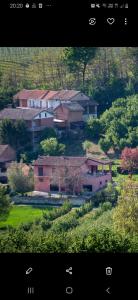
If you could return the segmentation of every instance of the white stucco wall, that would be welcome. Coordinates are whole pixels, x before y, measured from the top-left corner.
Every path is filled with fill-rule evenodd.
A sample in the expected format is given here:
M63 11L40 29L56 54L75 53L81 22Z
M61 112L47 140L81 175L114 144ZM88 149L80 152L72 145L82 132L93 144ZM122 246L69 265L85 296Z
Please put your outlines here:
M35 117L34 119L40 119L51 118L52 116L53 115L47 112L48 111L44 111L40 113L36 116Z

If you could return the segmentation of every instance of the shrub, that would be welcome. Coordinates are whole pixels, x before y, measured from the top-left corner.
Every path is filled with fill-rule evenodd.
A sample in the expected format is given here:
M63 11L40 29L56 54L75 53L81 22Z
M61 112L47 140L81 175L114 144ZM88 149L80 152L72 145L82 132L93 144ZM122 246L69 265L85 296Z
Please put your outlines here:
M72 208L72 204L70 202L66 201L67 202L64 202L62 206L59 208L54 209L50 211L44 212L43 214L43 218L47 220L51 221L69 212Z

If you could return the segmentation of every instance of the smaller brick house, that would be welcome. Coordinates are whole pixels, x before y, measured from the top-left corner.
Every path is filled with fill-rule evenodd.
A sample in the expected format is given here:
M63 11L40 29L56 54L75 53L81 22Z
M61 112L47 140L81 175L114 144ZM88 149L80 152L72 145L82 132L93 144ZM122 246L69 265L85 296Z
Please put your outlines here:
M67 103L62 103L57 107L54 110L54 123L56 127L61 128L66 127L70 128L72 124L78 124L78 126L80 122L80 125L83 121L83 114L84 110L82 106L80 104L76 103L73 103L69 102Z
M14 122L17 120L24 120L29 132L32 139L32 143L34 144L38 142L39 140L39 136L42 130L46 128L47 127L52 127L54 126L53 119L53 114L44 109L28 108L6 108L0 111L0 120L9 119L13 121Z
M7 182L7 169L12 161L16 160L16 152L10 145L6 144L1 144L0 147L0 182L5 183Z
M111 169L111 161L103 161L90 158L86 157L78 157L62 156L58 157L54 156L40 156L34 163L34 174L35 190L45 192L51 192L55 191L69 193L77 193L82 191L87 190L91 192L95 192L102 188L106 186L108 182L112 180Z

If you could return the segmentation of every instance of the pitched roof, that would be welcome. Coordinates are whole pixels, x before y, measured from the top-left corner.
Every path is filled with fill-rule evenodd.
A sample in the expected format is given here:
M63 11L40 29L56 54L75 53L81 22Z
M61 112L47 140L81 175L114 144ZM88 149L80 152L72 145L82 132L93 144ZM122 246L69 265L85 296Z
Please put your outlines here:
M62 156L39 156L37 160L34 163L35 166L41 166L45 165L54 166L67 166L79 167L85 163L86 161L90 160L96 162L100 164L107 164L111 162L109 161L104 161L96 159L88 158L84 156L80 157Z
M43 95L43 100L65 100L63 101L69 100L75 96L80 93L80 91L72 90L59 90L55 91L49 90L45 95L44 97Z
M0 144L0 156L4 153L2 152L6 152L4 151L10 146L7 144Z
M33 98L36 99L40 98L40 99L44 97L49 91L45 90L40 90L34 89L36 90L30 90L24 89L22 90L16 94L13 98L15 100L19 99L20 100L24 99L25 100Z
M53 110L57 111L55 110L60 106L64 107L70 110L71 111L84 111L83 107L79 104L74 102L75 103L69 102L71 103L62 103L57 107Z
M77 95L81 91L71 90L59 90L55 91L49 90L40 90L34 89L36 90L30 90L24 89L22 90L16 94L13 98L15 100L19 99L20 100L35 99L53 100L59 99L60 100L68 100L72 98Z
M62 156L39 156L37 160L34 163L34 165L38 165L39 166L43 165L58 166L73 166L77 167L82 165L87 159L86 157L78 157Z
M9 119L14 120L18 119L29 120L33 119L34 117L43 111L47 111L44 109L27 108L6 108L1 111L0 112L0 119Z

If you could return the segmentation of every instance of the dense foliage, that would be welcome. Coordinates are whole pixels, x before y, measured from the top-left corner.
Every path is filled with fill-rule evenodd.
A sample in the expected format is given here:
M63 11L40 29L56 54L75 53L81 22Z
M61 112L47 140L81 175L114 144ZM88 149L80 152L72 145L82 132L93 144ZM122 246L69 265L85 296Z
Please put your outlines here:
M56 138L48 138L50 139L46 139L40 142L41 147L44 155L47 155L56 156L64 154L65 149L65 145L61 143L60 144Z
M70 203L66 202L62 207L53 209L45 214L38 220L24 224L15 229L11 227L4 232L0 234L0 252L42 252L46 253L57 252L61 253L64 252L138 252L137 213L137 199L133 193L134 189L130 191L130 187L127 182L126 182L119 198L118 204L115 208L113 207L116 194L112 195L113 199L111 200L109 196L111 190L111 186L107 187L105 202L101 203L98 207L93 209L94 202L92 198L92 203L86 203L81 207L76 209L72 207ZM136 183L131 180L130 184L134 184L134 188ZM131 214L128 219L130 208L131 206ZM126 221L125 230L125 235L124 232L124 225ZM126 211L122 215L122 209ZM135 215L135 219L131 217ZM125 190L128 185L127 191Z
M6 186L2 184L0 184L0 219L1 219L5 218L8 214L10 210L11 206L11 200L8 194L8 191L7 186Z
M0 122L0 143L3 144L8 144L10 145L18 151L19 150L23 149L29 145L30 145L30 136L28 132L27 127L24 121L22 120L16 120L14 123L12 120L8 119L5 119Z
M7 173L8 179L8 183L11 189L11 191L16 192L14 193L19 193L23 194L27 192L32 191L34 187L33 180L33 175L31 172L27 174L24 174L23 167L23 166L22 162L18 163L14 162L13 161L8 169Z

